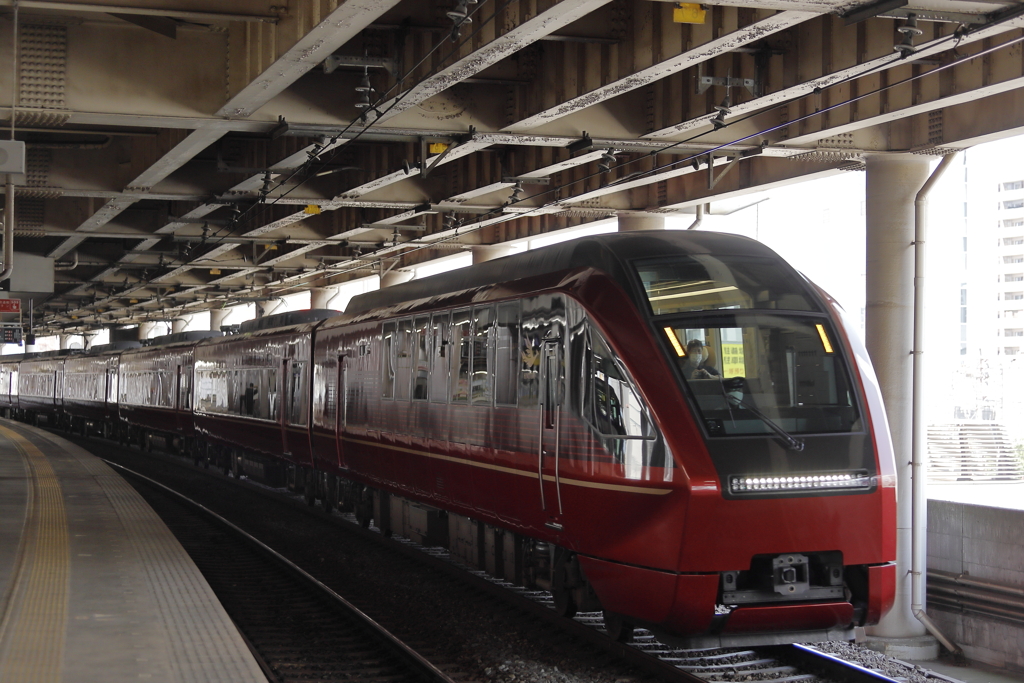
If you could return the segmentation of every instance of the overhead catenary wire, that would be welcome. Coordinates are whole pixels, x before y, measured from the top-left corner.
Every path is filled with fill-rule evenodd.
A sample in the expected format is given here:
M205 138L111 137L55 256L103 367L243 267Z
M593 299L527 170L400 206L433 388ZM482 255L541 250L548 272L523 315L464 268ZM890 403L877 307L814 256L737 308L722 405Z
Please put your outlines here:
M943 71L1024 41L1024 36L958 59L930 70L884 86L778 125L770 127L668 163L637 173L635 179L641 179L663 170L687 163L730 147L770 133L899 86ZM301 287L301 284L288 285L286 281L317 276L332 278L354 271L365 269L364 265L349 267L339 265L309 272L261 285L262 286L285 285L279 288L284 291ZM814 88L813 95L826 90L888 68L894 63L905 60L906 54L894 54L890 60L833 82ZM685 139L673 142L654 150L641 157L624 161L608 169L617 169L666 152L676 147L695 141L713 131L706 130ZM973 28L960 27L953 33L940 39L937 44L952 42L954 50L966 35L1011 20L1014 16L1004 16L995 21ZM412 246L402 254L414 253L423 249L430 249L494 224L466 225L461 234L439 238L431 243ZM805 92L778 103L726 122L722 129L808 97ZM531 215L571 201L572 197L551 202L507 216L509 220ZM548 189L532 196L539 197L547 195L587 180L604 172L600 171ZM418 64L408 71L387 91L383 93L374 107L379 106L381 100L402 83L420 64L444 44L439 42ZM331 144L335 143L360 120L356 118L340 132L331 138ZM306 182L309 177L267 203L273 204L282 199ZM477 27L465 40L469 40L485 25L495 17L500 8ZM338 152L338 148L334 148L326 159L314 158L321 163L321 167L326 166ZM504 205L480 216L481 220L504 212ZM312 156L309 161L290 175L289 180L315 160ZM391 107L395 106L414 88L410 88L392 103ZM374 127L369 123L352 140L356 139ZM463 45L464 41L441 61L445 61ZM362 255L363 260L374 257L375 251ZM261 205L253 203L242 215ZM287 178L270 191L277 189L287 183ZM508 0L503 6L510 4L512 0Z

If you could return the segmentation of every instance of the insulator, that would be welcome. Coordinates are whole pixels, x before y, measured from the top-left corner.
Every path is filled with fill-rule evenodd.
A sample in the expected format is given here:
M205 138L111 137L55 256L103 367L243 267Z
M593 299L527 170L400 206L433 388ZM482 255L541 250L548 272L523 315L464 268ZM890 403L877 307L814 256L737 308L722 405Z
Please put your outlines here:
M715 109L720 112L721 118L732 113L730 106L731 104L730 98L728 93L720 105L715 105Z
M369 93L364 91L360 93L360 98L356 102L354 106L358 109L363 110L368 109L370 106Z
M616 161L616 157L614 155L613 150L608 150L602 154L598 162L598 167L601 173L605 173L609 172Z
M725 117L728 110L720 109L718 114L711 122L715 130L718 130L726 126Z
M467 0L459 0L456 7L446 13L449 18L457 25L462 24L468 24L472 23L472 19L469 15L467 7Z
M914 34L906 31L903 35L901 42L894 45L894 51L901 53L904 57L917 51L917 48L913 45Z
M509 198L509 203L515 203L521 200L524 192L521 182L517 182Z
M359 85L354 89L358 92L371 92L373 89L370 83L367 69L364 69L364 74L363 74Z
M897 31L904 34L918 35L922 35L923 31L918 26L916 13L909 13L905 23L897 28Z

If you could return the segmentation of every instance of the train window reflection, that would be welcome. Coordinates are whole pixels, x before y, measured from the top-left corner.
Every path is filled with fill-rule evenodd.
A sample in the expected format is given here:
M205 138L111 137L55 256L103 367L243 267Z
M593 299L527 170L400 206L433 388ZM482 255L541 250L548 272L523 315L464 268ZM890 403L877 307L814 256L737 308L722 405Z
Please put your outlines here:
M382 397L386 399L394 398L395 392L395 347L396 324L392 322L383 325L381 365L382 371Z
M807 287L793 271L781 268L779 262L768 258L699 254L637 262L636 268L654 316L693 311L729 309L760 309L810 311L818 309L808 294Z
M447 312L433 314L431 321L431 332L432 336L431 351L432 357L429 381L431 401L443 403L447 402L448 386L448 356L451 352L449 329L449 316Z
M498 405L516 405L518 380L518 373L520 365L518 354L519 346L519 301L498 304L497 311L497 324L495 330L496 337L494 354L495 380L495 400Z
M415 319L414 328L415 339L414 348L413 377L413 400L426 400L428 388L429 360L429 343L430 337L429 318L425 317Z
M776 314L739 314L681 322L671 326L676 336L686 343L686 356L674 358L694 397L708 432L713 436L771 433L765 417L789 433L839 433L863 430L857 402L846 368L838 354L826 350L817 326L827 327L822 318L807 318Z
M411 393L412 370L414 345L412 319L405 319L398 322L398 327L393 356L395 361L394 370L395 381L394 396L395 400L409 400Z
M290 394L288 413L288 422L293 425L306 425L306 398L307 394L306 383L306 362L292 362L290 368L289 390Z
M450 365L450 402L456 404L468 404L470 381L471 337L471 323L472 317L469 308L453 311L451 326L452 331Z
M472 353L472 405L478 405L489 406L493 404L493 393L494 323L495 317L494 308L490 306L476 306L474 310L474 319Z

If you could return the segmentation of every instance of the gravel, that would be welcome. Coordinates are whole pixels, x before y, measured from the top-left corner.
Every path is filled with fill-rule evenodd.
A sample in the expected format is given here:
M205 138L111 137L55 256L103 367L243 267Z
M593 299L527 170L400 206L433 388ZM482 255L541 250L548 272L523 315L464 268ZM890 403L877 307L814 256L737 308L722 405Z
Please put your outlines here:
M934 683L938 680L950 681L949 678L928 670L919 666L896 660L859 644L840 641L831 641L812 644L814 648L847 661L854 662L861 666L878 672L888 677L912 683Z

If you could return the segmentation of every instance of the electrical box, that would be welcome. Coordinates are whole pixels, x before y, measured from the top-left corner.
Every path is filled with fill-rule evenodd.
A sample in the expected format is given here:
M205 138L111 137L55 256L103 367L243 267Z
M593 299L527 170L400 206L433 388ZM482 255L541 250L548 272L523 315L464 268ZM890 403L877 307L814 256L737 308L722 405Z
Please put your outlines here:
M706 11L702 5L690 3L677 3L673 9L673 23L700 24L704 24L706 19Z
M12 176L11 181L16 184L22 184L24 181L24 175L26 171L26 150L24 141L5 140L0 142L0 176L6 174ZM5 180L0 177L0 181Z
M10 292L27 293L54 293L54 276L53 259L34 255L22 252L14 252L14 269L10 278L0 283L0 289ZM24 303L23 310L28 305Z

